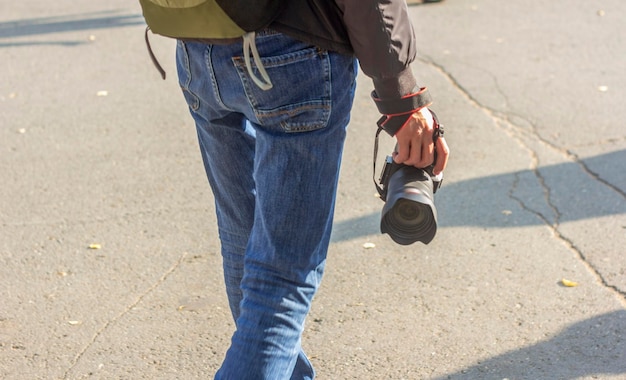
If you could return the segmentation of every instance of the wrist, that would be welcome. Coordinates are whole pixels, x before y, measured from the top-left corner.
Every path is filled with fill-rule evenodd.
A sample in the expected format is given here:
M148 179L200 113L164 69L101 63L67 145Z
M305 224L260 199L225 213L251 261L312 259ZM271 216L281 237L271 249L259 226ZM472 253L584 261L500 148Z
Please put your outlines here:
M406 123L412 115L424 109L433 103L427 88L423 87L415 91L400 98L382 99L373 91L371 95L379 111L384 116L378 121L377 125L393 137Z

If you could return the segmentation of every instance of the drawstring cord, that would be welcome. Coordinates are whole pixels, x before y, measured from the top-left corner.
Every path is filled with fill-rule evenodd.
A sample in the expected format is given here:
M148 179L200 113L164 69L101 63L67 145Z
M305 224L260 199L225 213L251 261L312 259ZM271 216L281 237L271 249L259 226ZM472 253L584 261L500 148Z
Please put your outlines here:
M263 90L267 91L273 87L271 80L261 61L255 42L255 32L248 32L243 37L243 48L245 65L251 78L256 85ZM252 51L252 56L262 78L257 77L252 70L250 55L250 51Z
M243 41L244 63L251 78L256 85L263 90L267 91L273 87L271 80L264 66L263 65L255 43L255 32L249 32L243 36ZM145 31L145 42L152 62L161 75L162 79L166 80L166 73L158 61L151 47L149 36L150 27L148 26ZM261 76L261 79L252 71L252 62L250 52L252 52L252 57Z

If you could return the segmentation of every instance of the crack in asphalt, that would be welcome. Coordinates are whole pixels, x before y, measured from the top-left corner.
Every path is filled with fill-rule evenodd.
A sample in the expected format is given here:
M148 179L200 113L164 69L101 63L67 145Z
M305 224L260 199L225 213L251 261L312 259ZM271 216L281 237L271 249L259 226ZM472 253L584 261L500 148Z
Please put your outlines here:
M576 154L570 150L562 148L540 136L537 125L524 117L511 112L504 113L486 106L480 102L449 72L442 66L429 57L417 58L421 62L432 67L441 74L475 107L483 112L494 121L496 125L515 140L530 155L531 165L531 170L542 189L545 203L554 215L549 217L527 205L524 200L516 196L515 192L520 180L519 173L514 173L514 180L508 193L509 198L518 203L520 207L536 216L548 226L555 238L564 244L575 253L602 286L611 291L619 298L622 303L626 304L626 292L614 285L609 284L602 274L588 259L581 249L569 238L562 233L559 228L562 214L558 208L552 201L551 190L539 169L539 155L524 141L524 137L538 142L561 154L569 161L577 164L581 170L595 180L611 189L626 199L626 192L604 179L597 173L590 169L586 163ZM496 78L492 76L497 91L503 98L508 109L508 100L506 94L500 89ZM517 117L530 125L530 131L516 124L510 119Z
M146 297L164 283L170 275L174 273L180 266L188 254L185 251L178 259L156 282L145 291L137 297L137 299L125 308L120 314L109 320L99 329L96 332L90 341L86 345L76 356L68 368L63 374L62 379L67 379L70 373L80 361L84 355L108 329L122 318L138 305Z

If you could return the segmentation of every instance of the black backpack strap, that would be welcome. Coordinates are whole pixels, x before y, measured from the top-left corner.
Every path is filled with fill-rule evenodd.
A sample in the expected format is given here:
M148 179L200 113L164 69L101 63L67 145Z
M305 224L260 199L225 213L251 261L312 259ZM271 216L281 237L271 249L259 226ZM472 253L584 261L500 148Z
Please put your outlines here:
M155 55L154 54L149 41L149 35L150 27L148 26L145 31L145 40L148 51L151 59L154 65L161 75L163 80L167 79L166 78L166 73L158 61Z

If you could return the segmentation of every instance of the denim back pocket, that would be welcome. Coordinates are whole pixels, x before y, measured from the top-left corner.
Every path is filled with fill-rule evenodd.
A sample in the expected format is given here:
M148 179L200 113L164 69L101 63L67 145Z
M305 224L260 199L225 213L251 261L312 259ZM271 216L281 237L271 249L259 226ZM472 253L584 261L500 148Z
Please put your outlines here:
M273 84L273 88L265 91L258 87L249 76L243 57L233 57L233 62L236 67L250 105L259 124L269 129L280 128L287 132L299 132L310 131L323 128L327 125L331 111L331 93L330 60L328 52L322 51L315 47L308 46L304 49L275 56L261 57L261 61L267 72ZM252 69L258 74L254 60L251 61Z

